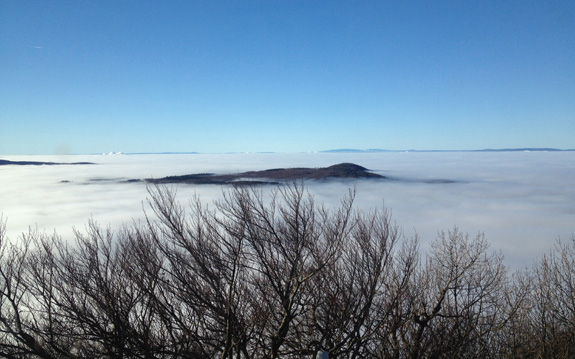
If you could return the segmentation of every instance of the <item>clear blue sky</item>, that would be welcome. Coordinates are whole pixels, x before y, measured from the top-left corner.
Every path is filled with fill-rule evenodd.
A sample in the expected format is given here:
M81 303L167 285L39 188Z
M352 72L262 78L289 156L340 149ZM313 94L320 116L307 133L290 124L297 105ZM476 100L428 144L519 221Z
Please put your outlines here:
M420 149L468 149L522 147L575 148L575 1L295 1L130 1L0 0L0 155L27 154L188 151L207 152L239 152L264 151L295 152L343 148Z

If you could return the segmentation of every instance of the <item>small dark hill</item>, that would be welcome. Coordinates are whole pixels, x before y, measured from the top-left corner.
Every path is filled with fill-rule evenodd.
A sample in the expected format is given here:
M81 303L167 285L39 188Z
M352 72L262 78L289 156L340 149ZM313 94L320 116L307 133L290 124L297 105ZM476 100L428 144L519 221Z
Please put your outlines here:
M324 179L351 178L385 178L385 177L368 171L366 168L352 163L342 163L333 166L322 168L283 168L271 169L260 171L252 171L235 174L222 175L208 174L204 173L179 176L173 176L156 179L147 179L146 181L153 183L181 183L204 184L230 184L234 183L265 184L278 183L278 181L305 179L311 179L315 180Z
M244 178L253 178L286 179L314 179L337 178L381 178L382 176L369 172L366 168L352 163L342 163L324 168L288 168L272 169L261 171L249 171L238 175Z

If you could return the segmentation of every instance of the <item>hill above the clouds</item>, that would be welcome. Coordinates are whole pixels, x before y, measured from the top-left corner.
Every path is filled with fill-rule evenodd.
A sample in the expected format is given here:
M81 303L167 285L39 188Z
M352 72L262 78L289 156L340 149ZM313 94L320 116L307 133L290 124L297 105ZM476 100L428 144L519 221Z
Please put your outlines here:
M383 178L385 177L371 172L367 169L361 166L351 163L343 163L321 168L279 168L260 171L251 171L234 174L219 175L208 173L204 173L176 176L171 176L158 179L146 179L146 181L153 183L181 183L204 184L269 184L289 180L310 179L314 180L337 179Z

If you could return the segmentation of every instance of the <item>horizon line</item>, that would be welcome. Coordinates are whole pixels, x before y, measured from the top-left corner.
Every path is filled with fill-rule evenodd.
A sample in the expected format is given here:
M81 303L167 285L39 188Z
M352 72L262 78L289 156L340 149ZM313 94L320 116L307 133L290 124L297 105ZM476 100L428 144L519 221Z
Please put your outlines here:
M137 152L126 152L118 151L91 153L77 153L55 154L0 154L0 156L56 156L79 155L140 155L185 154L269 154L292 153L365 153L388 152L574 152L575 148L565 149L546 147L522 147L520 148L495 148L473 149L403 149L396 150L392 149L361 149L347 148L323 150L295 151L238 151L216 152L180 151Z

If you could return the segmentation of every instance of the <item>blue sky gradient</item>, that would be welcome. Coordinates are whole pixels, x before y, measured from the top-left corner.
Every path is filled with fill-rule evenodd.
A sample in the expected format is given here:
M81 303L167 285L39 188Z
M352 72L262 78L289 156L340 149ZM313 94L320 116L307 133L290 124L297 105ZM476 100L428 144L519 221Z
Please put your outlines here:
M0 5L0 155L123 152L195 151L209 153L275 151L293 152L348 148L443 150L527 147L575 148L575 1L424 1L402 2L374 1L32 1L1 0Z

